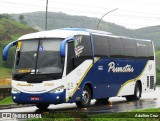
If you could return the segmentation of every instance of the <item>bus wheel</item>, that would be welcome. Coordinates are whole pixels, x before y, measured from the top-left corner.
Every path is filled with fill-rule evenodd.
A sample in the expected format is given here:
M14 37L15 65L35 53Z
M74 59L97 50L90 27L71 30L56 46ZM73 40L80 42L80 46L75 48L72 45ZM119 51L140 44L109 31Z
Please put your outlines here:
M134 95L126 96L127 101L139 100L141 97L141 87L140 83L136 82L134 93Z
M49 106L49 104L38 104L35 106L41 110L46 110Z
M85 86L83 91L82 94L82 100L77 102L76 103L77 107L81 108L85 108L89 106L91 101L91 92L88 86Z

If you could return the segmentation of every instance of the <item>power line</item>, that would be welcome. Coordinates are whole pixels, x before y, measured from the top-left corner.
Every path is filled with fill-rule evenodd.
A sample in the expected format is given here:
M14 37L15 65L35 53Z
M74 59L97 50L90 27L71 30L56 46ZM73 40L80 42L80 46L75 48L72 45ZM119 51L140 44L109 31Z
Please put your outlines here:
M48 19L56 20L60 20L71 21L84 21L82 22L87 24L93 22L94 23L95 21L95 25L96 27L96 23L98 22L98 19L93 21L94 20L90 21L87 21L75 19L73 20L74 19L61 18L57 18L53 17L55 18L51 17L48 17ZM43 21L41 20L45 21L45 17L41 16L33 16L24 14L24 16L32 17L39 18L43 18L38 20L36 18L36 21ZM148 25L145 24L134 24L133 22L130 24L126 23L118 22L118 24L122 24L131 25L146 26ZM20 15L16 14L14 14L18 16ZM109 23L111 23L113 22L109 22ZM108 22L104 22L107 23L108 23Z
M154 19L154 21L159 21L160 17L148 17L149 16L127 15L127 14L118 14L118 15L114 15L114 14L110 16L115 16L115 17L129 17L129 18L134 18L135 19L136 18L136 19L151 20L152 19L153 20ZM101 14L99 13L99 15L104 15L104 14ZM92 14L96 14L96 13L92 13ZM130 12L133 12L133 11L130 11ZM76 14L77 12L75 12ZM23 7L24 8L24 7ZM28 9L29 9L29 8ZM36 9L35 9L36 10ZM89 12L88 12L89 13ZM98 13L97 14L98 14ZM93 18L93 17L92 17Z
M84 20L79 19L75 19L73 20L72 18L68 19L70 18L62 18L52 17L48 17L48 19L54 19L52 20L58 19L65 20L76 21L84 21ZM45 20L45 16L37 16L33 15L35 16L24 14L22 15L30 17L34 17L38 18L36 17L40 18L44 18ZM92 21L94 22L98 22L98 18L96 19L95 17L95 20L91 19L92 20L85 20L85 23L86 22L90 23ZM155 20L151 20L154 21L159 21L160 19L159 20L157 19ZM141 18L142 19L148 20L149 19ZM13 15L18 15L19 17L19 14L15 14ZM130 18L133 16L128 16ZM123 18L122 15L121 17ZM115 14L114 16L116 16ZM127 15L126 14L126 16L127 16ZM139 19L139 18L138 17L138 19ZM105 21L104 20L104 22L105 22Z
M4 3L15 4L21 5L29 7L30 6L41 8L43 7L41 6L34 5L28 4L24 4L20 3L10 2L0 1L0 2ZM120 9L119 11L124 11L129 12L140 13L154 15L159 15L160 17L160 14L148 13L144 12L132 11ZM94 6L84 5L83 6L95 8L106 9L104 10L109 9L114 9L112 8L107 8ZM87 12L85 9L84 13L96 14L103 15L106 13L99 13L93 12L95 13L91 12ZM63 2L63 3L68 4L72 4L77 5L73 3L71 3ZM73 9L68 9L62 8L65 10L71 10L73 13ZM62 3L62 2L54 2L57 3ZM82 6L78 4L77 4L78 6ZM58 8L54 10L60 9ZM74 11L76 11L75 8ZM52 10L54 9L49 9ZM80 11L79 9L78 12ZM52 0L51 2L53 2Z
M129 17L127 18L131 19L129 18L141 19L146 20L159 21L160 19L160 18L156 17L158 18L154 17L150 17L140 16L129 15L123 14L124 15L120 14L118 15L111 15L119 18ZM49 17L47 18L51 18L55 19L57 18ZM42 17L40 16L35 16L38 17ZM27 16L29 15L23 14ZM94 18L97 19L99 18ZM72 19L67 19L70 20ZM79 19L75 19L78 20L79 20ZM92 16L91 18L93 18ZM89 17L88 16L88 18L89 18ZM58 17L58 19L59 19L59 18ZM61 18L60 17L60 19L61 19ZM62 17L62 19L63 19L63 18ZM80 20L80 21L81 21L82 20Z
M120 18L125 17L137 19L147 20L158 21L160 20L160 17L143 16L141 15L134 15L120 14L116 15L115 14L111 15L111 16ZM22 6L24 7L22 8L26 8L30 9L28 7L32 8L34 7L36 11L36 8L42 8L42 6L28 4L16 3L12 2L0 1L0 2L10 4L16 4ZM84 10L85 11L81 10L69 9L63 8L63 10L65 10L76 13L76 14L79 13L85 13L85 14L87 13L95 15L95 14L100 15L104 15L104 13L96 12L98 13L94 12L91 12ZM160 16L159 14L148 13L135 11L123 10L122 9L118 11L128 12L131 13L131 12L134 13L153 15ZM55 19L53 20L58 19L64 20L75 21L83 21L85 20L77 20L79 19L72 20L74 19L59 18L47 17L50 19ZM104 10L107 11L105 10L110 8L105 8L94 6L86 5L84 6L90 7L102 9L106 9ZM57 8L55 6L54 9L51 7L50 6L50 10L60 10L59 8L55 9ZM87 23L90 23L90 21L84 21ZM66 2L63 3L66 4ZM51 2L53 2L52 0ZM76 3L75 5L77 5ZM37 17L39 17L38 15Z

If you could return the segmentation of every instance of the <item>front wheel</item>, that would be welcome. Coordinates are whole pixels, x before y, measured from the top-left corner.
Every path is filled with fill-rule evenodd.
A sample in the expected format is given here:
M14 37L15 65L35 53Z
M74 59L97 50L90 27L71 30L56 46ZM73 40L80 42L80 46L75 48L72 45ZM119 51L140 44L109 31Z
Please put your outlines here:
M132 95L126 96L127 101L139 100L141 97L141 91L142 93L140 83L136 82L134 93L134 95Z
M35 106L41 110L46 110L49 106L49 104L38 104Z
M76 103L77 107L81 108L85 108L89 106L91 101L91 92L88 86L85 86L83 91L82 94L82 100L77 102Z

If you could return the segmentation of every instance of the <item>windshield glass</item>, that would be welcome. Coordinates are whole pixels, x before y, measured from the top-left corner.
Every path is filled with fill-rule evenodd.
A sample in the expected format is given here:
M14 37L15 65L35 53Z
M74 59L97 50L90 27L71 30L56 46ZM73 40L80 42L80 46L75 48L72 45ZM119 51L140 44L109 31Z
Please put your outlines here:
M38 69L37 73L42 74L49 73L53 72L51 73L62 73L62 65L60 56L60 52L58 51L60 51L59 46L60 48L60 41L58 40L49 40L47 41L43 40L40 42L39 49L39 54L37 64L37 71Z
M39 80L44 81L52 79L57 79L61 77L62 77L63 69L63 60L60 56L60 43L62 39L42 39L40 40L27 40L19 41L17 47L15 59L15 61L13 73L13 77L17 80L26 81L24 80L31 81L32 79L33 76L33 80Z

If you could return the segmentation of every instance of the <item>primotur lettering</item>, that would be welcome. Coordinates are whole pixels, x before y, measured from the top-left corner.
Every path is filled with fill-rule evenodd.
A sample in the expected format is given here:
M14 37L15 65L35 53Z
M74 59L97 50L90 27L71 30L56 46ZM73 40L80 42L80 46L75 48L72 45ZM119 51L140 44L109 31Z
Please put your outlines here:
M122 67L116 67L116 64L114 62L110 62L108 65L109 67L108 72L118 73L123 72L121 73L134 72L134 68L130 65L127 64L126 66Z
M17 83L17 86L34 86L31 84L25 84Z

